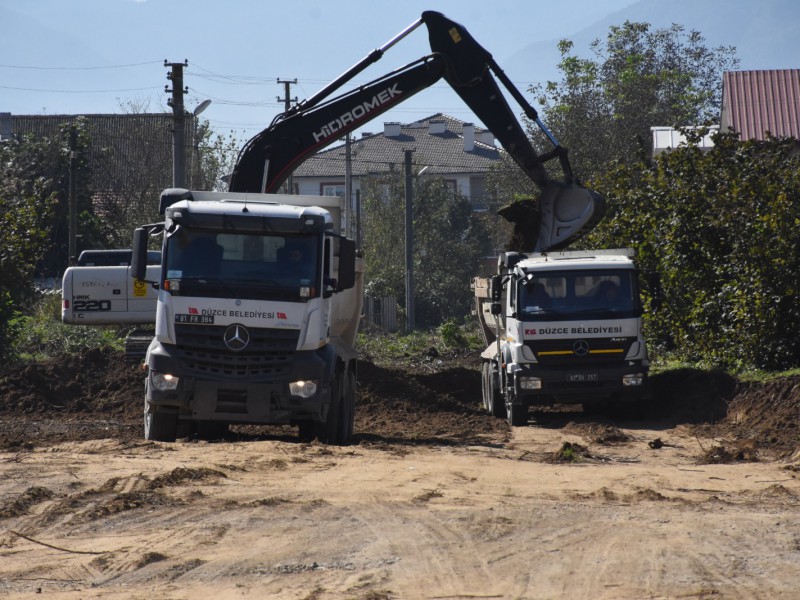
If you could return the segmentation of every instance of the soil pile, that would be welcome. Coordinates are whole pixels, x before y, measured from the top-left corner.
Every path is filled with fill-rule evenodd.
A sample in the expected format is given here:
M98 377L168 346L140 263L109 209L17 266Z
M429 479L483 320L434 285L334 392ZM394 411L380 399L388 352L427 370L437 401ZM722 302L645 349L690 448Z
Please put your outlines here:
M100 438L140 439L142 435L143 372L140 366L127 364L121 352L93 350L82 353L0 371L0 449ZM509 439L509 429L505 422L486 414L481 408L478 356L464 353L450 356L425 357L391 368L360 360L358 367L358 402L355 443L426 444L472 444L501 443ZM800 448L800 377L778 379L764 384L739 382L724 373L685 369L652 376L653 404L648 418L663 425L688 424L699 427L708 435L769 449L783 456ZM294 436L294 428L233 428L231 436ZM601 414L590 418L603 421Z

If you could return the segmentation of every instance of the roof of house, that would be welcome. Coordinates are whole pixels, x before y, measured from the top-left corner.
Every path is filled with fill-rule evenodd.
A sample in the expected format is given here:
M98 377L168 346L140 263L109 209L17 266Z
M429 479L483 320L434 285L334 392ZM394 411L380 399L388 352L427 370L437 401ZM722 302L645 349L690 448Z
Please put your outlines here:
M488 171L490 166L500 159L502 151L493 145L481 142L479 138L487 132L474 128L474 147L465 152L464 128L467 123L441 113L426 118L409 124L386 124L383 132L376 134L363 134L361 138L351 143L351 171L354 176L365 176L372 173L386 172L403 164L405 150L413 150L413 163L418 168L428 167L426 173L446 175L480 173ZM345 170L345 145L341 144L310 157L294 171L293 177L343 177ZM431 133L431 127L435 132L441 129L441 133Z
M764 140L767 132L776 137L791 137L800 138L800 69L783 69L779 70L733 71L723 73L723 86L721 120L721 130L731 129L739 133L742 140L755 139Z

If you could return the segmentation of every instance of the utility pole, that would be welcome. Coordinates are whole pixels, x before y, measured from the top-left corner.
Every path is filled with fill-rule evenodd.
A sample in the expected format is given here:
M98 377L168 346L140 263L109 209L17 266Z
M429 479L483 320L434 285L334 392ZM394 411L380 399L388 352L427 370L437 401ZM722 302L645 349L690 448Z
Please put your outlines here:
M345 140L345 198L344 209L346 228L344 232L348 238L353 230L353 224L354 220L352 206L352 147L350 134L348 133Z
M405 150L405 249L406 271L406 329L408 332L413 331L415 326L413 260L413 189L412 156L413 150Z
M277 77L277 84L283 84L285 89L284 97L277 96L277 101L283 101L284 103L285 112L288 112L291 107L291 103L293 102L297 103L298 100L296 96L293 100L290 95L290 86L297 83L297 79L289 80L282 80ZM293 176L290 174L287 180L288 191L289 195L293 193Z
M173 87L169 90L169 85L165 85L165 92L173 95L167 102L173 111L173 187L182 188L186 186L186 155L185 132L185 113L183 97L188 91L188 87L184 87L183 69L188 66L188 60L185 59L183 63L169 63L165 58L164 66L172 69L167 75L167 79L171 81Z
M77 250L76 246L77 230L77 210L76 183L77 173L77 132L75 126L71 125L69 135L69 170L68 193L69 212L68 217L68 266L74 266L77 262Z

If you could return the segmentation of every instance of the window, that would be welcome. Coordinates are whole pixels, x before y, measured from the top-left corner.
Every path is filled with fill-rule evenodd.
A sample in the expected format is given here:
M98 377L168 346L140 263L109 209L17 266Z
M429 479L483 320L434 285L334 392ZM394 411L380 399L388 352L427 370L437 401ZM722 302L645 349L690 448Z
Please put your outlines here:
M636 316L640 313L637 284L631 270L607 270L546 272L537 275L519 288L519 301L523 318L534 320L553 320L570 319L579 316L583 318L622 318Z
M344 197L346 192L345 185L344 183L321 183L321 195L326 196L333 196Z

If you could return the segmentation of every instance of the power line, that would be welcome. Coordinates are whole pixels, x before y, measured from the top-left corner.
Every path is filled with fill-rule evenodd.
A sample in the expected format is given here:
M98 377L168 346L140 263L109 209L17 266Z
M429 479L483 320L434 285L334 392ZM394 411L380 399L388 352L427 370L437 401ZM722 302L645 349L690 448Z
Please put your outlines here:
M0 64L0 68L5 68L25 70L59 70L63 71L74 70L90 70L113 69L134 67L155 64L160 64L160 61L148 61L146 62L125 64L121 65L97 66L75 67L55 67L33 66L14 65Z
M96 93L108 93L125 92L151 90L161 89L157 87L128 88L122 89L94 90L76 90L54 89L24 88L0 85L0 88L12 90L49 93L65 93L69 94L76 93L83 93L87 94Z

